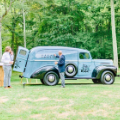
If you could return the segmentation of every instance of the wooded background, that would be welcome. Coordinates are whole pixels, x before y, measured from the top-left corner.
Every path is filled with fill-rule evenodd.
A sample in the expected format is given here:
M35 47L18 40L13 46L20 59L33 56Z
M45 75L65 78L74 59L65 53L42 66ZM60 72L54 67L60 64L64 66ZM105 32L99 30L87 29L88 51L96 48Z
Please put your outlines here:
M18 46L25 46L25 39L26 41L26 48L30 49L36 46L64 46L80 48L86 49L91 52L93 58L102 59L113 59L113 47L112 38L111 15L111 9L110 0L13 0L15 1L7 0L0 0L1 14L5 12L5 5L7 10L7 14L1 22L2 24L2 34L1 32L2 40L2 47L3 53L6 46L10 45L14 51L15 55L17 50ZM115 19L116 31L116 36L118 48L118 52L119 64L120 62L120 0L114 0Z

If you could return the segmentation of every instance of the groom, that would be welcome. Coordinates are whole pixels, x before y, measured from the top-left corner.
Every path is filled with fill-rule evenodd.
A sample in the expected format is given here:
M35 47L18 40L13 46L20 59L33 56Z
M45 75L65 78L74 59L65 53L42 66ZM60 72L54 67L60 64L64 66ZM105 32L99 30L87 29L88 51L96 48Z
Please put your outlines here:
M59 56L58 56L55 54L53 55L57 57L55 58L59 58L59 61L54 63L56 64L57 65L58 65L59 72L61 80L62 86L60 87L65 88L65 79L64 75L65 69L65 57L62 53L62 51L60 51L58 52Z

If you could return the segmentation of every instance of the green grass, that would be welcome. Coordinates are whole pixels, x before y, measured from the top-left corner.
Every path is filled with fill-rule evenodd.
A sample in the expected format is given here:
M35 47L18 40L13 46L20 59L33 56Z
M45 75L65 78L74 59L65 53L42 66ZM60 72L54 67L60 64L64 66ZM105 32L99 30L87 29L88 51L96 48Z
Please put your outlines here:
M119 120L120 118L120 78L116 78L115 84L111 85L93 84L91 80L88 80L66 81L66 87L65 89L59 88L60 84L56 86L33 85L26 85L24 89L22 84L20 84L19 73L13 72L12 81L12 88L10 89L4 89L2 86L0 89L0 120L62 120L66 119L75 120ZM25 82L25 79L22 81Z

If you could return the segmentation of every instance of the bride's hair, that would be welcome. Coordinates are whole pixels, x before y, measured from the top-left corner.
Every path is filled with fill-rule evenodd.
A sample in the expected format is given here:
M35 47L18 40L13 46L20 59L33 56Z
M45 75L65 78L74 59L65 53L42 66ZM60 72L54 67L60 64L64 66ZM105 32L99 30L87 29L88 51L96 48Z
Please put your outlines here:
M8 52L11 48L12 47L8 46L5 48L5 52Z

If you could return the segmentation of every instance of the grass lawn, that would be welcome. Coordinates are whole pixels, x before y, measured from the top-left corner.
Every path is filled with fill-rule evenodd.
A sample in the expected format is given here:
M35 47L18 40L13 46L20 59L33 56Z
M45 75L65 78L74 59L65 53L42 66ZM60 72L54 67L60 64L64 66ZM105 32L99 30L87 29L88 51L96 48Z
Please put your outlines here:
M18 77L19 73L14 72L12 78L12 88L10 89L4 89L2 86L0 89L0 120L62 120L66 119L75 120L119 120L120 118L120 77L116 79L115 83L112 85L93 84L91 80L88 80L66 81L66 87L65 89L61 88L59 88L60 84L56 86L33 85L26 85L24 89L22 84L20 84L20 80Z

